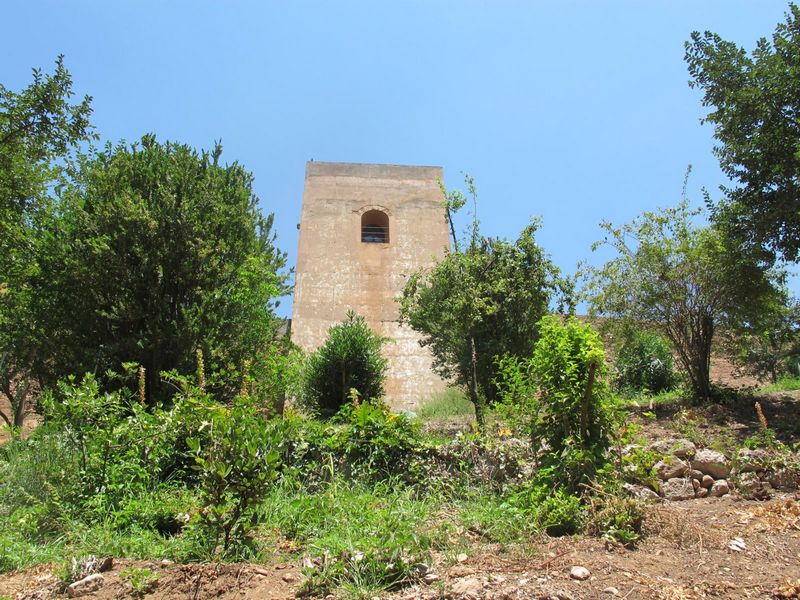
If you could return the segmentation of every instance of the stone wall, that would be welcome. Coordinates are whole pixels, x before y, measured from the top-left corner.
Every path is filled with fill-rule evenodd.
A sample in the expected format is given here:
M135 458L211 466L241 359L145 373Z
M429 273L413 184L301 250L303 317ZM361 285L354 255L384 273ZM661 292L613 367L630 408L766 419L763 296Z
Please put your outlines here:
M309 352L324 342L329 327L345 318L348 309L352 309L364 317L374 331L393 340L383 348L390 365L386 389L387 400L394 407L412 409L422 400L445 387L445 383L431 371L431 354L419 345L416 333L398 323L398 305L395 300L401 293L408 275L419 268L429 266L449 248L448 231L439 182L443 177L442 168L386 165L311 162L307 164L300 228L291 338ZM389 216L388 243L366 243L361 241L361 216L369 210L378 210Z

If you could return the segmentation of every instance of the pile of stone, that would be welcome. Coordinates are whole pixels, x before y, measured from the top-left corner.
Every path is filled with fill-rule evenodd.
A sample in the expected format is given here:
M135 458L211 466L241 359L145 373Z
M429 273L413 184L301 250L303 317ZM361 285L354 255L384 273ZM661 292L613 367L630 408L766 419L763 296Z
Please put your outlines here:
M733 486L729 478L736 479L738 493L749 497L769 498L773 489L797 489L799 482L797 469L776 466L766 450L741 449L733 462L721 452L709 449L698 449L694 443L685 439L655 441L647 448L664 456L652 467L660 481L660 493L644 486L628 484L625 489L639 498L656 500L662 497L667 500L675 501L709 497L719 497L731 493Z
M742 495L758 499L766 499L771 497L774 490L796 490L800 485L800 454L793 461L777 460L769 451L761 448L754 449L742 448L737 454L735 463L738 476L738 490Z
M684 500L709 496L714 497L724 496L730 492L730 485L727 479L731 472L730 462L722 453L708 449L697 450L694 444L687 440L675 440L672 451L655 465L654 469L661 482L661 492L666 500Z

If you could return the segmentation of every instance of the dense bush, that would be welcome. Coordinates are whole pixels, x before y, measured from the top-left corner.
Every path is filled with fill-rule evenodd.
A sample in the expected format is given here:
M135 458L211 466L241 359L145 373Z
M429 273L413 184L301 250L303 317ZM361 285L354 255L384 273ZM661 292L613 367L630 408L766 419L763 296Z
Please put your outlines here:
M196 525L202 537L208 557L220 556L225 557L239 556L246 547L252 529L258 520L257 504L266 496L272 483L276 479L279 461L280 429L262 418L248 398L240 398L233 407L215 406L209 410L208 433L204 438L196 437L187 439L199 471L200 499L202 505Z
M575 491L605 464L616 411L616 403L610 389L602 342L596 332L574 319L563 319L549 315L539 322L541 336L534 348L532 357L528 360L506 359L500 361L502 401L501 411L516 429L529 436L535 451L543 447L537 479L541 482L557 482Z
M408 483L417 483L422 481L424 473L420 459L424 452L419 425L403 414L393 414L386 405L377 402L363 402L343 407L336 419L345 425L336 435L335 444L353 478L363 478L368 481L398 479Z
M669 343L660 335L645 331L635 331L625 336L618 350L614 366L616 372L615 385L620 390L645 391L656 393L672 389L677 384L677 377L674 370L674 363Z
M381 348L385 340L369 329L363 317L357 315L349 310L346 320L330 328L325 343L315 352L308 357L303 376L303 390L301 399L306 408L316 413L326 416L331 416L347 403L352 390L356 390L358 397L367 400L379 398L383 395L383 386L389 362L381 355Z
M147 403L167 402L174 390L159 377L164 370L192 371L198 346L205 351L209 387L223 400L230 400L238 394L245 365L257 363L275 340L280 323L274 313L278 298L286 292L285 255L276 247L271 215L262 215L252 188L253 176L238 163L220 164L222 148L218 143L210 152L199 152L183 144L159 141L150 133L134 144L107 145L102 151L82 158L75 181L62 189L55 214L46 224L46 242L38 246L37 269L29 284L36 292L32 310L46 332L38 336L33 373L45 387L70 374L96 373L102 384L107 370L117 371L123 362L132 361L145 366Z

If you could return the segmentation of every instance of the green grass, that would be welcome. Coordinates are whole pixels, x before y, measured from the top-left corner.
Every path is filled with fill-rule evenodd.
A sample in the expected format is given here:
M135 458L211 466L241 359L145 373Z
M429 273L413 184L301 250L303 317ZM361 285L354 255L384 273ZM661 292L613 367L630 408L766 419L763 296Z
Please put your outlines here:
M800 376L783 376L776 383L767 385L759 388L758 392L763 393L767 393L800 390Z
M422 403L416 412L419 417L424 420L432 420L449 417L462 416L474 416L474 407L462 390L451 387L433 395Z
M646 408L679 403L686 399L688 394L687 391L680 387L676 387L675 389L661 392L657 394L652 394L646 391L640 392L626 392L620 393L620 397L624 406L640 408Z
M304 568L306 592L319 596L338 588L346 597L371 597L413 578L414 564L430 562L429 552L438 540L448 540L448 535L438 535L431 519L438 509L438 501L428 497L420 497L414 491L392 483L364 486L335 480L319 492L311 493L299 486L285 485L276 488L261 506L262 533L267 536L272 534L294 542L296 551L313 559L315 565Z

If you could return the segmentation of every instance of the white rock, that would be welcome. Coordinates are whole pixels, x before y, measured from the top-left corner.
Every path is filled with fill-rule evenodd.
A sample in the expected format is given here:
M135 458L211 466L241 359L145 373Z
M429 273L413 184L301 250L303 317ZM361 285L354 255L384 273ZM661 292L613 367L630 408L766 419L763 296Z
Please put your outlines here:
M82 596L98 590L105 584L105 578L100 573L95 573L71 584L67 589L68 596L73 598Z
M673 441L673 444L671 450L672 455L681 458L691 458L696 452L696 445L688 439L678 439Z
M635 484L625 483L623 487L629 494L641 500L648 502L656 502L662 500L658 493L647 487Z
M581 581L587 580L590 576L589 570L584 567L580 566L572 566L570 573L570 578Z
M688 470L688 466L679 460L660 460L653 467L656 473L661 480L666 480L684 476Z
M453 596L465 598L469 600L476 600L481 596L483 588L483 583L478 579L474 577L466 577L459 580L452 584L451 591Z
M680 478L673 478L662 483L662 491L666 500L677 501L690 499L695 497L695 491L690 479Z
M724 479L730 474L730 462L722 453L708 449L698 451L691 462L692 468L700 471L717 479Z
M619 590L616 587L610 586L603 589L603 592L615 596L619 594Z
M723 479L715 481L710 490L708 494L712 497L719 497L728 494L730 491L729 485L727 481Z

